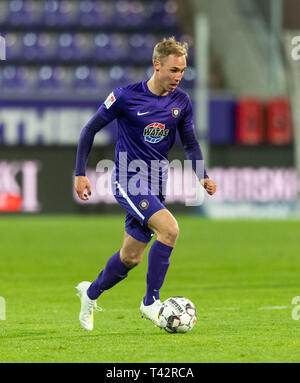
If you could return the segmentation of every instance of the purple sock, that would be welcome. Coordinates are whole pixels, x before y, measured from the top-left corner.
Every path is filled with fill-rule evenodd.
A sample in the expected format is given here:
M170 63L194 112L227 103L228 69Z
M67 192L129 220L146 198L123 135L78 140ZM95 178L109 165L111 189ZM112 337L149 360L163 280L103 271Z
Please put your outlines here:
M160 299L159 291L163 284L170 262L170 256L173 248L160 242L156 240L151 247L148 256L147 288L146 295L144 299L144 304L149 305L153 303L155 298L156 300Z
M122 262L120 258L120 251L119 251L111 257L108 261L105 267L101 272L97 278L90 286L87 291L87 294L90 299L95 300L99 297L102 292L109 289L122 280L127 277L129 269Z

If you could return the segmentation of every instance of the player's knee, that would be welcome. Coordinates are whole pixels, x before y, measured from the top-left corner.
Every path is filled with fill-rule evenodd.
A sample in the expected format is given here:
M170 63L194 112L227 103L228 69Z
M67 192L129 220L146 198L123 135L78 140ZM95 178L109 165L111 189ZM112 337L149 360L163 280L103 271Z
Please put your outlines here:
M178 239L179 232L179 228L177 222L175 222L173 226L170 228L169 229L169 237L172 239L170 240L176 241L177 237Z
M126 251L121 252L120 256L121 260L125 265L126 267L131 268L136 267L142 260L142 253L134 251L130 251L126 250Z
M174 246L179 234L179 228L176 220L171 224L173 225L168 226L164 232L163 232L161 237L162 237L164 243L170 246Z

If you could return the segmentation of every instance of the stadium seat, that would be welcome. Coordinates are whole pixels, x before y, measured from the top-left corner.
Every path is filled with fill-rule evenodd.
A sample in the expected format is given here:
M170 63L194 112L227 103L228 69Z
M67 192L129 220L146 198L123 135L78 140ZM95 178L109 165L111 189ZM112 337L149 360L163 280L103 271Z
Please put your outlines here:
M28 61L34 60L39 58L38 55L38 34L33 32L27 32L29 33L25 33L22 37L22 55L25 60L30 60Z
M134 62L138 62L143 61L146 53L145 51L149 52L145 46L145 39L143 35L141 34L134 34L130 36L128 41L129 45L129 55L132 59Z
M46 62L50 59L55 59L56 55L57 43L56 35L44 32L38 35L37 45L36 43L37 56L39 60L43 60Z
M164 14L162 20L163 24L169 27L174 27L177 23L178 22L177 17L177 11L178 7L175 1L167 1L164 5Z
M4 35L6 42L6 56L8 60L12 60L17 59L23 56L23 48L21 36L19 33L15 33L11 32Z
M29 86L28 82L29 82L28 72L27 68L23 67L11 66L7 66L2 69L1 82L1 89L2 89L8 92L15 92L16 90L21 91L25 91L27 90Z
M111 20L111 15L109 11L110 7L108 7L106 2L102 1L97 1L97 2L89 0L81 0L79 3L78 18L77 22L84 27L89 26L108 26Z
M152 1L154 2L147 3L147 7L146 11L147 19L144 19L149 26L153 25L152 26L156 28L162 25L170 27L174 27L177 23L177 15L176 17L177 6L174 1L166 1L168 2L160 1Z
M23 25L34 25L40 22L42 15L41 2L30 0L15 0L9 1L3 6L6 8L6 18L5 22L10 25L14 26Z
M118 34L114 34L100 33L95 35L94 36L93 53L92 57L100 62L107 63L107 62L111 63L115 63L128 57L127 50L127 39L124 35Z
M39 69L37 75L36 73L37 79L37 85L39 89L45 92L49 91L54 92L60 92L64 91L68 89L67 74L67 70L63 67L58 67L44 66Z
M113 8L113 18L115 23L120 27L135 27L142 26L144 18L143 13L144 8L142 2L138 1L127 1L121 0L114 2Z
M3 0L1 4L0 21L0 25L3 24L9 24L8 18L9 18L8 14L9 16L8 2L7 0Z
M98 86L102 95L109 89L140 81L144 78L151 59L153 47L166 33L166 28L174 28L178 25L176 1L170 0L166 1L160 0L71 0L1 0L0 13L0 30L3 26L6 48L6 57L12 64L1 69L1 82L6 92L10 86L14 89L19 88L30 93L40 90L44 93L53 91L70 93L70 85L73 89L75 94L84 88L92 87L91 94ZM194 83L193 72L187 72L184 86L191 88ZM28 80L23 76L25 72L31 76ZM170 29L170 33L174 34L174 29ZM25 70L28 64L30 70ZM88 67L87 71L81 67Z
M57 53L57 57L63 61L75 60L75 61L89 58L90 54L91 46L91 37L89 34L81 33L71 34L73 33L63 33L58 36Z
M45 0L44 7L44 24L49 27L53 26L62 25L76 25L75 23L77 16L78 3L75 1L59 0L61 1L55 0Z
M124 68L116 65L109 69L109 84L111 89L114 89L118 87L126 86L127 84L125 72Z
M87 66L80 66L75 69L75 70L73 74L73 85L77 92L84 92L88 91L88 92L99 89L99 85L97 77L97 73L91 68Z

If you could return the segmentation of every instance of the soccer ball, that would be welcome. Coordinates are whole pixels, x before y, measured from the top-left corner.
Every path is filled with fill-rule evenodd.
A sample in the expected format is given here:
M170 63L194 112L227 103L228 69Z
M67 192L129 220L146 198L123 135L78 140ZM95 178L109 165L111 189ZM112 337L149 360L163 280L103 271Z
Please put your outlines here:
M158 314L159 318L159 323L160 327L164 329L170 333L185 333L191 330L194 326L197 320L197 316L196 309L194 305L189 299L182 297L175 296L177 297L171 297L163 302Z

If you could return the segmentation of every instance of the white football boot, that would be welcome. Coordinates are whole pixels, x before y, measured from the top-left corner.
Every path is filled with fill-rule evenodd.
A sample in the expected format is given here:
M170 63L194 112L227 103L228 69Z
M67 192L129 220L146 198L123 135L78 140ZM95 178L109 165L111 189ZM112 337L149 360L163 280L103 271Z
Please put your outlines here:
M140 308L140 313L142 318L148 319L152 321L156 326L161 327L159 323L159 316L158 318L160 308L162 307L162 304L160 300L156 300L154 297L154 303L150 305L145 306L143 300L142 300Z
M94 314L93 315L94 310L98 311L102 311L101 307L97 306L96 301L97 300L91 300L87 295L87 290L91 284L90 282L85 281L80 283L76 287L77 291L78 291L77 295L78 295L81 301L81 310L79 314L79 320L81 325L85 330L89 331L93 330Z

